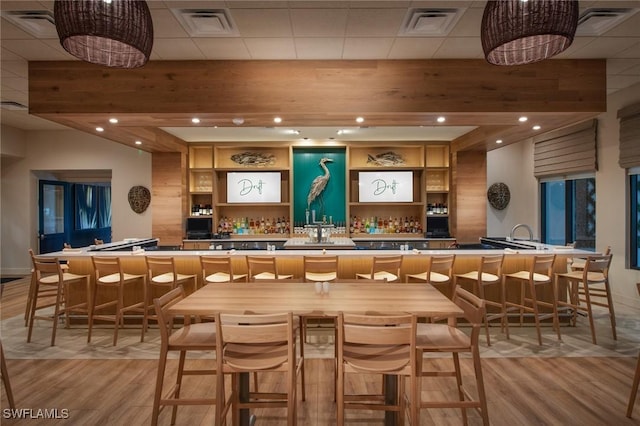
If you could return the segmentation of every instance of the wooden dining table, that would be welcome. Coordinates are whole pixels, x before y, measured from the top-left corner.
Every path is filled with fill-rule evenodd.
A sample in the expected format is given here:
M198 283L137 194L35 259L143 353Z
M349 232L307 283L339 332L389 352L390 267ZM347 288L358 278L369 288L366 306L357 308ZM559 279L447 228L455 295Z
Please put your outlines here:
M337 317L339 312L378 314L410 313L422 317L441 317L462 315L463 311L454 303L433 286L426 284L353 282L345 283L338 282L329 284L328 292L319 292L315 283L292 282L284 282L209 284L204 286L169 308L169 313L180 315L210 316L216 313L272 313L291 312L295 315L302 315L318 317ZM396 376L386 375L387 402L393 402L397 396ZM240 399L248 398L249 386L248 374L241 378L241 386ZM387 411L385 415L385 425L397 425L397 412ZM240 410L240 425L250 425L250 414L248 410Z

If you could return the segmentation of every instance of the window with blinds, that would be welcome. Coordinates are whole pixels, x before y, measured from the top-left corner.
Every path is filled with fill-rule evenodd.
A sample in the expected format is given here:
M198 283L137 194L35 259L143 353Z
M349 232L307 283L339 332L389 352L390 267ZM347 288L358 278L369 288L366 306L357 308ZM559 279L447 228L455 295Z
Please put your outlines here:
M620 121L619 152L619 165L623 168L630 168L640 166L640 104L636 104L622 109L618 111L618 117Z
M537 178L572 175L578 173L593 172L597 171L597 153L596 149L597 119L588 121L534 137L534 174Z

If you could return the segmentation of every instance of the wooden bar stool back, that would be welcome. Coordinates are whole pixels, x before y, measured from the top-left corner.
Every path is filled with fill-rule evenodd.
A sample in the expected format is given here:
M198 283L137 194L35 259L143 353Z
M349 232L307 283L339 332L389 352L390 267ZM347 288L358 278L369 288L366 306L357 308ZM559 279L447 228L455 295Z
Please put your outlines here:
M420 408L461 408L463 417L463 423L467 425L467 408L473 408L479 411L483 425L489 425L486 396L482 372L479 348L479 335L485 315L485 301L457 285L454 292L453 300L464 312L464 318L472 326L470 336L456 326L456 318L450 318L448 324L419 323L417 327L417 336L416 345L418 352L417 362L418 382L418 396L423 392L421 378L426 377L433 378L428 382L432 385L438 377L456 377L457 400L437 400L429 398L420 402ZM453 370L444 371L440 369L436 371L429 371L424 369L424 353L447 353L451 353L453 362ZM461 353L470 353L472 359L475 378L476 392L472 393L463 382L459 357ZM477 399L473 399L473 394L478 395Z
M240 281L247 281L247 274L237 274L233 272L232 259L230 256L200 256L200 261L202 272L202 280L203 284L214 283L220 283Z
M356 278L372 279L378 281L386 280L388 282L394 282L400 280L400 270L403 258L401 254L396 256L374 256L371 271L370 273L357 273Z
M267 257L263 256L246 256L249 281L258 281L262 279L270 280L289 279L294 275L278 274L276 258L272 256Z
M303 276L305 282L331 282L337 280L338 256L331 256L324 255L320 256L303 256Z
M556 299L557 296L553 279L553 271L555 260L555 255L537 255L534 256L529 269L503 275L503 286L506 292L506 285L511 282L515 281L520 284L520 298L518 302L506 301L504 310L507 315L511 311L518 311L520 315L520 325L523 326L523 317L525 311L533 314L537 335L539 345L542 345L540 321L548 318L552 318L554 327L559 341L561 337L560 332ZM549 287L552 298L552 302L543 301L540 292L540 288L545 285ZM507 338L509 338L509 326L508 321L504 321ZM548 311L544 311L545 307Z
M146 327L146 305L147 295L146 274L130 274L124 272L119 257L92 256L92 261L95 273L95 285L92 294L92 307L89 317L88 343L91 339L94 319L110 321L114 322L113 346L117 345L118 331L119 327L124 327L124 313L129 312L140 313L143 318L141 333L141 341L143 341ZM142 290L142 300L134 301L125 306L124 294L125 286L131 286L138 285ZM116 296L110 300L97 304L99 293L113 294L115 292ZM96 315L96 311L101 311L109 309L114 313L110 312Z
M217 313L215 322L217 330L217 351L216 355L218 374L217 389L224 389L224 374L235 374L232 384L232 393L230 397L235 416L240 409L257 408L287 408L287 425L291 426L296 424L297 390L297 378L301 371L304 361L302 356L298 357L296 347L296 327L292 313L268 314L231 314ZM284 372L286 387L285 392L250 392L248 401L240 401L240 392L238 374L253 372ZM223 422L224 417L217 417L216 424ZM226 417L226 412L220 414Z
M453 295L452 280L453 282L453 267L455 260L455 254L443 255L429 256L427 262L427 267L425 271L417 274L407 274L407 282L417 281L431 284L438 288L444 287L444 290L440 290L448 297L452 299Z
M504 287L500 285L502 281L502 270L504 259L504 254L497 255L487 255L481 257L477 270L461 274L455 274L454 277L453 287L455 288L463 282L467 281L472 283L473 293L485 301L485 328L487 344L491 345L489 329L489 323L497 319L501 320L501 329L504 329L504 323L506 319L506 314L504 311L505 294ZM488 300L485 295L485 286L498 285L500 288L500 301ZM486 305L495 308L493 312L488 312Z
M337 384L337 426L343 426L345 421L345 409L389 411L397 413L398 420L397 424L404 424L406 406L405 379L409 379L409 396L408 396L411 425L419 425L419 399L416 372L417 365L416 336L417 318L413 315L362 315L339 312L337 320L337 331L338 335L337 348L338 353L337 362L338 367ZM386 394L356 393L346 394L345 374L379 374L397 377L397 389L384 389L388 392L395 392L396 396L390 400Z
M27 296L27 302L25 306L24 325L28 326L29 322L32 303L36 285L35 281L36 277L34 269L32 265L31 272L31 276L30 285ZM64 272L68 272L69 268L69 264L64 262L60 264ZM27 250L28 251L32 260L35 255L32 249ZM32 263L33 266L33 260Z
M615 315L609 280L609 270L613 254L608 255L588 256L583 269L565 273L556 274L556 287L560 288L560 280L568 281L569 295L568 301L557 300L558 309L569 310L572 315L572 321L575 326L578 311L586 313L590 325L593 343L597 344L594 319L592 305L607 308L612 330L613 340L617 339Z
M33 268L33 289L30 302L32 306L28 309L30 315L27 342L31 341L33 327L35 319L41 319L53 321L51 340L51 346L55 345L59 316L64 314L66 327L69 327L69 313L74 312L87 315L90 311L88 301L90 290L90 275L80 275L67 272L68 268L63 267L58 258L41 257L33 255L33 250L29 250L31 256ZM84 286L85 299L71 306L69 287L73 285ZM53 307L53 314L36 315L37 311L43 309Z
M192 323L189 316L184 317L183 326L178 329L174 330L174 316L168 313L168 309L176 303L184 299L185 293L182 286L178 286L158 298L154 299L154 307L158 317L158 322L160 331L161 343L152 414L152 425L157 425L159 414L165 406L173 406L171 424L175 424L177 413L177 406L182 405L216 405L216 412L225 410L224 388L216 388L216 396L198 397L190 396L186 398L180 396L181 391L184 391L182 382L183 376L217 375L217 370L215 365L208 369L184 369L187 362L187 351L203 351L216 352L216 327L210 323ZM170 389L165 390L164 385L167 361L169 352L179 352L178 369L175 382Z
M176 269L175 261L173 257L163 256L145 256L145 260L148 272L147 281L146 301L143 321L146 333L149 320L158 320L155 310L153 300L158 297L174 289L179 285L184 287L186 283L191 283L192 291L197 290L197 275L179 274Z
M16 408L9 376L3 349L0 341L0 370L2 382L5 388L5 391L9 405L9 408L14 409Z

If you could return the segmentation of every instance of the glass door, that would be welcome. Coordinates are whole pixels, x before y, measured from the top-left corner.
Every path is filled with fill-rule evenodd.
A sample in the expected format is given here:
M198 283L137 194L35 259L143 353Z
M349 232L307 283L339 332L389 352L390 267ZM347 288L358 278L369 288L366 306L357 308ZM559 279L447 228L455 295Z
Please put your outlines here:
M66 201L68 190L68 184L63 182L41 180L39 183L39 240L40 242L39 253L47 253L62 250L67 234L67 217L72 212L66 212Z

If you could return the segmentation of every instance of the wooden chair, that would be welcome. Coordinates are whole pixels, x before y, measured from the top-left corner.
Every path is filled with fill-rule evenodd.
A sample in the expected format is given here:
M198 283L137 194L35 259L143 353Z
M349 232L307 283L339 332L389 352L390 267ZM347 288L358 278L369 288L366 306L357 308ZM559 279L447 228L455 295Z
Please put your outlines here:
M455 288L462 282L466 281L472 283L473 293L485 301L485 305L492 306L497 309L497 312L488 313L485 306L485 326L487 345L491 346L489 330L489 323L494 320L501 319L501 327L504 328L504 323L506 319L506 314L504 311L504 304L506 297L504 290L504 286L500 286L502 279L502 269L504 258L504 254L482 256L477 269L466 273L454 275L453 287ZM488 300L485 295L485 287L490 285L499 285L500 289L500 301Z
M568 265L568 272L577 271L583 271L586 261L586 257L573 257L567 259ZM602 254L607 255L611 254L611 246L607 246ZM571 245L575 248L575 243Z
M197 290L197 276L177 273L174 257L160 256L145 256L145 260L147 268L148 274L146 281L147 288L146 291L146 299L143 323L145 333L148 328L148 320L158 320L153 300L158 297L174 289L178 286L183 286L188 282L193 282L193 291Z
M294 319L292 313L271 314L232 314L216 313L217 341L217 389L224 389L224 374L233 374L231 399L234 417L241 410L252 408L287 408L287 425L291 426L296 424L297 388L297 378L301 371L305 359L296 355L296 333ZM248 400L240 401L240 380L237 374L244 374L247 379L250 372L285 372L286 392L250 392ZM216 424L222 424L226 418L226 411L218 410Z
M74 312L85 314L90 312L89 305L87 301L90 293L90 275L81 275L69 273L61 264L58 258L40 257L34 255L32 250L29 250L31 256L33 268L33 282L34 286L30 300L31 305L29 309L29 324L27 342L31 342L32 332L35 319L41 319L53 321L51 340L51 346L55 346L58 320L61 314L65 314L65 324L69 328L69 313ZM69 304L70 286L79 283L84 285L86 294L85 300L73 305ZM36 315L36 311L51 307L55 308L52 315Z
M202 280L203 284L214 283L220 283L240 281L247 281L247 274L237 274L233 273L232 260L231 256L200 256L200 261L202 272Z
M455 254L448 255L428 256L427 265L425 272L414 274L406 274L407 282L417 281L420 282L425 282L433 285L436 287L445 287L444 294L451 299L453 296L453 290L452 286L453 276L453 267L455 260Z
M100 245L104 244L104 240L96 238L94 238L94 245Z
M31 272L31 276L30 285L27 296L27 301L25 306L24 323L26 327L29 325L29 322L34 294L36 287L36 277L35 270L32 265ZM64 272L68 272L69 268L69 264L63 261L61 264L61 268L62 268ZM35 255L32 249L29 249L28 252L32 260ZM54 295L57 290L55 289L49 289ZM41 289L41 291L47 291ZM33 260L32 263L33 266Z
M343 426L345 421L345 409L370 410L380 410L396 412L399 419L398 424L404 424L406 404L404 392L405 388L405 378L410 379L409 391L410 417L412 425L419 425L419 399L416 374L418 362L416 352L416 317L411 315L360 315L339 312L337 320L337 331L338 335L337 346L338 355L337 400L337 426ZM345 394L345 375L352 373L379 374L398 377L398 389L391 389L387 386L383 386L388 393L395 393L395 397L389 399L387 394Z
M640 382L640 354L639 352L637 360L635 373L631 391L628 404L626 415L627 417L631 418L632 416L634 405L636 398L638 389ZM640 283L637 283L637 290L640 295Z
M558 309L569 310L572 315L572 322L575 326L578 311L582 311L588 316L591 331L593 344L597 344L592 306L598 306L607 308L612 330L613 339L617 340L615 315L608 275L612 258L612 254L606 255L588 256L583 269L565 273L556 274L556 289L560 289L560 280L567 280L569 292L568 302L562 301L559 296L555 296Z
M293 277L293 275L278 274L277 267L276 258L272 256L267 257L263 256L246 256L249 281L265 279L270 280L285 279L289 279Z
M390 282L394 282L400 280L400 270L402 263L403 255L395 255L393 256L374 256L371 271L370 273L357 273L356 278L372 279L377 281L384 280Z
M555 260L555 255L538 255L534 256L529 269L503 275L503 288L505 292L508 280L520 282L520 298L519 302L504 301L504 310L505 314L515 310L519 311L520 317L520 325L523 326L523 315L525 311L533 314L537 333L538 343L542 345L540 321L544 319L551 318L559 340L561 339L556 299L557 295L553 278L553 271ZM550 287L552 295L552 302L547 302L540 300L538 296L539 289L545 285ZM502 322L506 327L506 333L508 339L509 337L509 325L507 320ZM552 312L544 312L539 308L547 308Z
M305 282L329 282L337 280L338 256L331 256L323 255L321 256L303 256L303 278Z
M226 402L224 396L224 388L216 388L216 397L181 397L183 376L206 375L213 375L217 374L216 368L206 369L185 369L187 351L205 351L216 352L216 327L210 323L192 323L190 316L185 316L182 327L174 331L174 317L167 312L170 307L184 298L185 294L183 287L178 286L158 298L154 299L154 307L157 314L160 331L161 343L152 415L152 425L157 425L159 414L165 406L173 406L171 424L175 424L177 413L177 406L182 405L216 405L216 411L223 411ZM164 384L168 354L172 351L179 353L178 369L174 385L168 390L164 391Z
M117 345L118 331L120 326L124 327L124 312L137 312L143 315L143 321L141 333L141 341L144 341L144 334L147 326L146 321L146 305L147 295L146 274L130 274L124 272L119 257L110 257L92 256L92 260L95 273L95 286L92 295L92 300L89 321L88 342L92 341L91 340L93 325L95 319L110 321L114 321L114 328L113 345ZM125 285L134 285L141 282L143 295L142 300L134 302L125 306L124 301L124 289ZM107 293L116 292L116 297L101 304L97 305L98 295L101 291ZM114 314L107 314L95 315L96 311L108 309L107 308L115 309Z
M455 318L450 318L448 324L419 323L417 327L417 334L416 345L418 352L417 362L418 382L418 396L422 391L421 377L455 377L458 400L445 400L439 401L430 399L420 402L420 408L461 408L464 424L467 425L467 408L474 408L479 411L484 425L489 425L486 396L484 386L479 349L479 335L485 315L485 305L486 301L458 286L454 290L453 300L464 312L464 318L472 326L470 335L465 334L461 329L457 327ZM474 400L471 393L463 383L459 357L460 353L469 353L472 359L478 398ZM448 353L452 353L454 369L448 371L436 370L425 370L425 364L424 353Z
M0 344L0 368L1 378L4 385L7 398L9 404L9 408L13 409L17 408L16 407L14 399L7 367L1 341Z

